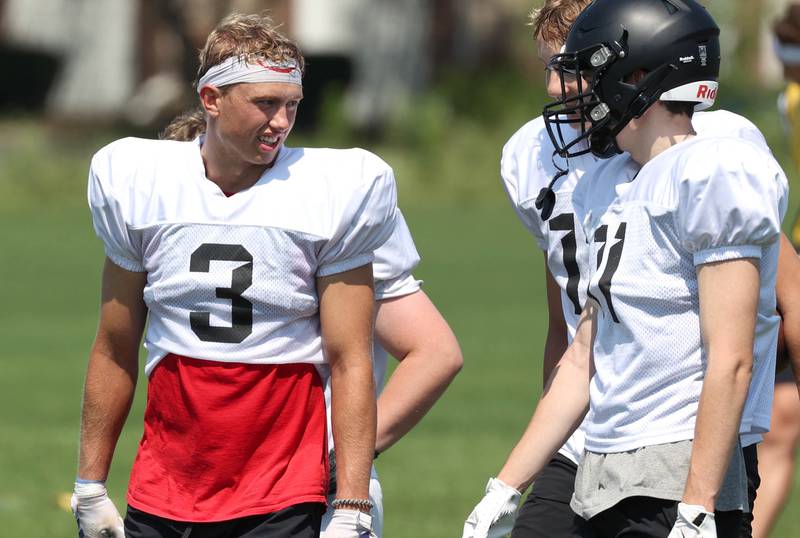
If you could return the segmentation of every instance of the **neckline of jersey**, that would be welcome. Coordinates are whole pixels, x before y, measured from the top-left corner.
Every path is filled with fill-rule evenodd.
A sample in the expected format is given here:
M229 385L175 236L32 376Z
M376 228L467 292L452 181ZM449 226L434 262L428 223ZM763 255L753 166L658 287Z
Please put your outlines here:
M205 135L203 133L193 141L197 159L199 166L199 176L202 184L206 185L206 189L225 200L231 199L235 195L239 195L250 191L256 186L264 182L274 169L275 171L290 153L292 153L291 148L286 147L285 145L280 148L277 155L270 166L264 170L257 180L249 187L240 191L234 192L225 191L215 182L206 175L205 167L201 153L201 149Z

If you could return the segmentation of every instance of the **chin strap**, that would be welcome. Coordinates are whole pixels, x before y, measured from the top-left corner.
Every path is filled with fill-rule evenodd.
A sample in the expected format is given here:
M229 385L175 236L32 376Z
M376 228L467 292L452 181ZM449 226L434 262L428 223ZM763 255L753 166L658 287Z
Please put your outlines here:
M619 132L610 131L609 132L601 131L593 134L590 138L590 146L592 154L598 158L603 159L610 158L622 152L617 145L615 136Z
M553 211L556 199L553 187L557 180L569 173L568 167L565 171L555 161L555 156L559 153L555 150L551 158L554 166L558 171L546 187L541 189L535 201L535 207L540 211L542 220L545 221L549 219Z

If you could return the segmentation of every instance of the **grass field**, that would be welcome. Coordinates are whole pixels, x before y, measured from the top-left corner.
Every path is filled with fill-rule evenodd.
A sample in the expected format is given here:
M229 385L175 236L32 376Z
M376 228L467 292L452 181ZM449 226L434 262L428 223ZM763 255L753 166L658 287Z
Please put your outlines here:
M496 176L496 162L481 163L473 190L481 195L460 197L457 201L424 198L419 187L401 187L402 204L423 259L417 275L426 281L425 288L455 329L465 354L465 367L445 396L419 427L377 461L384 485L387 538L440 538L460 536L463 520L481 496L487 478L496 472L525 425L539 393L541 356L546 316L541 255L508 206ZM0 124L0 177L1 283L0 339L3 343L0 402L0 535L58 538L76 535L71 515L59 505L74 479L81 388L86 356L96 324L102 248L93 233L83 198L85 169L95 141L76 144L43 136L28 122L14 125L14 137ZM144 382L118 448L109 484L113 499L122 507L127 477L141 429ZM795 492L774 536L800 536L799 491ZM495 156L500 141L490 140Z

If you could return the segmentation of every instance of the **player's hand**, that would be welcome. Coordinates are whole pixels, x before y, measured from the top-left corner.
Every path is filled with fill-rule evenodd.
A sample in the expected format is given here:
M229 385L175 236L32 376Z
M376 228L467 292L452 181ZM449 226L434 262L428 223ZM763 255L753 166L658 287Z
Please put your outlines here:
M79 529L79 536L87 538L125 538L123 521L119 513L108 495L104 484L100 482L86 483L80 483L76 482L73 494L71 498L71 507Z
M512 531L516 517L518 505L521 496L520 492L496 478L491 478L487 484L485 495L468 517L464 525L462 538L500 538L506 536Z
M327 527L321 536L325 538L377 538L372 529L372 519L370 515L364 512L358 510L346 509L334 509L331 520Z
M707 512L703 506L697 505L689 505L681 502L678 505L676 522L667 538L715 538L717 537L714 513Z

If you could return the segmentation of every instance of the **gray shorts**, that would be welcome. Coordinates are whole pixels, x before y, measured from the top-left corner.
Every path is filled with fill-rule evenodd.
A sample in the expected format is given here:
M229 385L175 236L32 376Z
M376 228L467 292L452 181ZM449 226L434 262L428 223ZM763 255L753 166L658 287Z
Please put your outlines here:
M587 520L629 497L639 496L681 501L688 474L692 445L692 440L648 446L620 453L597 453L585 451L577 472L574 495L571 502L573 510ZM716 506L717 511L730 511L739 510L749 513L747 478L741 446L737 443Z

